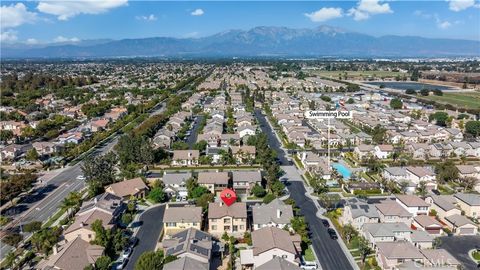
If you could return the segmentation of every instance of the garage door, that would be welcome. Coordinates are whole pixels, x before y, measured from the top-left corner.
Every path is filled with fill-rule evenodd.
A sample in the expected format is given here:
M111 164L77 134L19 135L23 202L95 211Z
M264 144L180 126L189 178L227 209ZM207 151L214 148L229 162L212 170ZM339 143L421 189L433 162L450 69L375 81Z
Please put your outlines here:
M476 229L473 228L460 228L459 230L459 234L462 235L472 235L474 234L474 230Z
M440 233L440 229L427 228L426 231L431 234L438 234Z

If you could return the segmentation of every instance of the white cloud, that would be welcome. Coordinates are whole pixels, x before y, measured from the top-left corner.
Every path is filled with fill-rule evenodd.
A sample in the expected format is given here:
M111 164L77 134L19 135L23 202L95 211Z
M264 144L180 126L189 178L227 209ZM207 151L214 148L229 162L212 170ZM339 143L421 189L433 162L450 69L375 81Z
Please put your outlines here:
M447 0L448 3L449 1L449 9L453 11L458 12L467 9L471 7L480 7L480 4L475 5L475 0Z
M71 42L76 43L74 42L79 42L80 40L80 39L76 37L70 38L69 38L62 36L57 36L53 41L56 43Z
M126 5L128 2L128 0L93 0L71 1L51 1L45 0L38 3L37 9L41 12L57 16L58 20L67 20L77 15L82 14L98 14L106 12L111 9Z
M446 29L450 27L452 24L448 21L442 21L437 23L438 27L442 29Z
M359 20L364 20L368 19L372 15L393 13L393 11L388 3L379 3L382 1L378 0L361 0L357 3L357 7L349 9L348 14L349 16L353 16L354 20L361 21Z
M7 28L11 28L19 26L26 23L30 23L36 20L37 14L33 12L29 12L26 7L23 3L18 3L16 4L1 6L0 11L0 24L2 29Z
M156 21L158 18L153 14L151 14L147 16L136 16L135 18L138 20L152 21Z
M17 33L16 31L12 30L6 30L8 31L1 32L0 35L0 41L3 42L9 43L14 42L18 40Z
M38 44L40 42L36 39L34 38L30 38L26 40L26 43L30 45Z
M338 18L343 16L343 10L340 8L328 8L324 7L319 10L316 11L311 13L305 13L304 15L308 17L311 21L316 22L322 22L333 19Z
M201 9L197 9L193 11L190 13L192 16L202 16L204 13L205 12Z

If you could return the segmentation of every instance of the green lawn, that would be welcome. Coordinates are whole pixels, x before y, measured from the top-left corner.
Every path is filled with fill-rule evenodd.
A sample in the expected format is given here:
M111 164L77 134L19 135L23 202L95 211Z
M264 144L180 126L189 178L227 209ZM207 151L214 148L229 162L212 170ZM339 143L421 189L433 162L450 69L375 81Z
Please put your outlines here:
M456 93L449 93L444 91L442 96L434 96L436 95L428 96L421 96L421 98L426 98L438 102L442 103L455 105L466 108L476 109L480 109L480 92Z
M309 246L304 252L304 257L306 261L315 261L315 257L313 253L313 251L311 246Z
M475 260L480 261L480 252L475 251L472 255Z

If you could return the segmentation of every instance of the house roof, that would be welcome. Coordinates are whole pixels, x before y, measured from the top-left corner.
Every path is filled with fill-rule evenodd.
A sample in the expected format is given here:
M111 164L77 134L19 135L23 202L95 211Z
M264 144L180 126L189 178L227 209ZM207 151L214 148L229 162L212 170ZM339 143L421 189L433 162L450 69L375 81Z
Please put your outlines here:
M163 267L164 270L209 270L209 264L208 264L187 256L185 256L171 262L165 264Z
M408 207L427 207L429 206L425 201L421 199L417 196L413 195L403 195L397 194L399 195L396 195L397 200L398 200Z
M455 215L448 216L444 218L451 223L456 227L460 227L466 225L472 225L476 226L474 223L464 216L457 214L453 214Z
M411 230L405 223L401 222L402 223L365 223L363 226L363 230L369 233L374 237L393 237L395 236L395 232L411 232Z
M217 202L213 203L209 203L208 213L208 217L209 219L214 218L220 218L228 216L230 217L239 218L247 218L247 210L246 203L240 202L236 202L229 206L225 204L221 203L215 203Z
M256 183L260 183L262 179L260 171L233 171L232 174L232 180L234 183L241 182Z
M464 174L473 174L478 172L474 165L456 165L457 169L458 169L459 173Z
M454 195L455 198L461 201L470 206L480 206L480 194L466 193L458 193Z
M393 216L410 217L413 215L412 214L405 210L400 204L395 201L387 201L385 200L375 205L378 211L387 216Z
M173 160L189 160L198 159L200 155L199 150L176 150L174 151L173 152Z
M233 146L231 147L232 151L232 155L233 153L234 155L241 151L242 153L249 154L256 154L256 150L255 146L251 146L246 145L242 146Z
M361 144L356 147L360 150L358 151L365 152L369 152L373 150L374 146L372 145Z
M165 223L171 222L192 223L201 223L202 221L202 208L200 207L185 206L183 207L168 207L165 211L163 219L164 224Z
M87 201L83 202L83 203L80 209L77 213L77 215L80 215L91 210L96 209L100 209L105 212L111 213L113 214L122 204L122 198L116 195L109 193L105 192L105 193L99 195Z
M102 221L102 225L105 227L112 227L111 223L113 218L112 214L99 210L95 210L79 216L77 215L75 219L75 222L70 225L64 232L64 234L68 234L79 229L83 228L87 228L91 230L91 224L97 220L98 220Z
M385 171L394 176L407 176L407 172L405 168L403 167L388 167L384 169Z
M139 177L115 183L111 185L106 188L106 192L109 192L114 194L120 197L135 195L140 192L148 189L147 185L146 185L140 177Z
M421 230L413 230L410 236L410 238L413 243L424 242L432 242L434 238L431 234L425 231Z
M163 175L162 180L165 185L181 185L182 183L186 183L187 179L191 178L192 176L192 174L188 172L184 173L167 173Z
M433 176L436 174L430 169L426 167L415 167L409 166L405 169L418 177Z
M227 185L229 180L229 177L228 172L199 172L198 175L198 183L201 184L218 184Z
M297 265L278 256L273 258L265 263L260 265L261 266L256 266L255 270L270 270L274 269L281 270L298 270L302 269Z
M384 145L380 145L376 146L378 147L380 151L385 152L390 152L394 150L392 149L394 149L392 145L386 145L382 144Z
M442 224L433 217L426 215L419 215L414 218L414 219L418 224L424 228L431 227L442 227Z
M410 243L406 242L378 242L376 244L379 251L388 259L422 259L423 255L419 251L419 250Z
M267 224L271 222L277 224L289 224L291 219L293 218L293 210L291 205L287 205L282 201L277 198L267 204L252 206L253 224Z
M351 208L352 218L356 219L355 218L364 216L370 218L379 218L378 212L375 206L374 205L361 202L357 203L353 203L348 206Z
M445 211L449 211L457 208L455 205L456 201L454 197L451 195L433 195L433 194L429 196L432 198L434 204L441 208Z
M41 269L49 269L53 268L60 269L79 270L83 270L87 265L94 264L97 259L102 256L104 249L103 247L96 245L92 245L86 241L82 240L79 236L72 241L68 242L64 245L60 247L57 254L51 256L50 258L39 265Z
M253 253L255 257L256 256L266 251L276 248L280 249L293 254L297 254L297 250L296 243L300 244L301 240L300 236L297 234L292 235L287 231L274 227L265 227L258 230L252 232Z
M168 255L177 256L187 253L193 254L202 258L209 260L211 257L211 253L213 245L212 238L210 234L194 228L189 228L179 232L171 236L171 238L163 240L162 244L165 251L165 256L170 256Z

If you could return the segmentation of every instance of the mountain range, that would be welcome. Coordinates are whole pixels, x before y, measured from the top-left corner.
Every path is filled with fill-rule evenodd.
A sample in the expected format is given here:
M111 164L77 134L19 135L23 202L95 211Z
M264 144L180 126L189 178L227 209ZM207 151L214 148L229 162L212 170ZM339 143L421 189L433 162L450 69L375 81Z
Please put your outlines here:
M88 58L111 57L167 57L171 58L220 57L444 57L467 56L480 56L480 41L451 39L427 38L412 36L396 36L392 35L376 37L329 26L321 26L311 29L295 29L283 27L267 27L263 26L253 28L249 30L231 30L200 38L184 38L160 37L113 40L108 39L98 40L87 40L78 42L45 44L41 45L11 44L3 44L0 53L2 58Z

